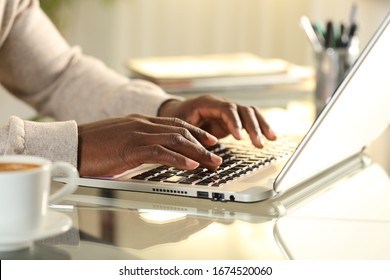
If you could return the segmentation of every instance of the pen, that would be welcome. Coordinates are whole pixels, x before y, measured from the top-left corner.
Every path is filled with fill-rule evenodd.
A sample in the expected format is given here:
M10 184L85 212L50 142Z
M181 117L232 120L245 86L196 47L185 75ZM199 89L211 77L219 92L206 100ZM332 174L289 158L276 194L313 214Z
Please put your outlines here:
M310 21L307 16L302 16L300 21L301 23L301 25L305 32L315 52L321 52L323 48L319 40L315 31L314 30L312 25Z
M347 46L348 48L351 44L351 42L356 33L357 26L356 21L357 7L356 3L354 3L351 8L349 27L348 36L348 41Z
M356 3L354 3L351 8L350 19L350 25L351 27L354 23L355 25L355 21L357 12L357 7Z
M325 43L325 47L328 48L330 48L335 47L334 40L334 36L335 38L333 23L330 21L328 21L326 25Z
M357 27L356 23L353 23L350 27L348 37L348 44L349 46L351 42L356 33Z
M325 39L324 35L326 32L324 27L323 24L316 22L313 26L314 29L318 39L319 40L322 47L325 45Z
M344 48L348 46L349 42L349 35L347 33L348 31L345 25L342 23L340 26L340 30L339 45L338 47Z

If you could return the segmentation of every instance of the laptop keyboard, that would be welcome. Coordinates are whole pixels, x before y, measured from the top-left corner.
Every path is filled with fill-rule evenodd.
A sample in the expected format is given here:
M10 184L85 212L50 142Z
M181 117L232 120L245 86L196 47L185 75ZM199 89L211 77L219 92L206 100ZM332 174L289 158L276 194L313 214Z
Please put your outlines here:
M279 138L276 142L269 141L265 141L265 147L261 149L254 147L249 141L231 142L220 143L208 149L210 151L220 156L224 160L217 170L211 170L201 167L190 171L177 169L173 167L160 166L132 177L131 179L146 181L156 182L175 183L191 185L199 185L215 187L219 187L259 169L275 161L291 155L295 149L297 144L297 137L287 136Z

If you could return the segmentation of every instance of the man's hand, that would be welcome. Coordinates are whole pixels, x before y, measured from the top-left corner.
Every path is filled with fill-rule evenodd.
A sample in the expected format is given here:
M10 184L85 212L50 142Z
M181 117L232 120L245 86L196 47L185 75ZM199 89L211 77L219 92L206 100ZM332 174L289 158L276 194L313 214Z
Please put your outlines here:
M217 97L209 96L202 96L196 98L183 101L174 100L170 100L166 102L160 107L159 116L166 117L177 117L197 127L202 128L218 138L223 138L231 133L237 140L241 139L241 129L244 128L248 133L253 144L257 147L262 148L263 144L260 136L263 135L270 140L276 140L276 136L259 111L255 108L236 104Z
M201 165L210 169L216 169L222 162L221 158L207 151L204 147L215 145L218 140L213 136L201 129L187 123L177 118L169 118L149 117L138 115L131 115L126 117L109 119L79 126L79 167L79 171L82 176L112 176L136 167L144 163L158 163L182 169L191 170Z

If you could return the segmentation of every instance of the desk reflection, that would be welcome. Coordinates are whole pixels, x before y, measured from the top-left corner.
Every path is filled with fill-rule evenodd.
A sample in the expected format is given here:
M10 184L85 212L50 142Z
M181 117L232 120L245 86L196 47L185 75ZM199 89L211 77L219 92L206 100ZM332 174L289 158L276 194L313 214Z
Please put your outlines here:
M181 213L163 210L152 211L148 210L120 209L102 209L83 207L78 208L80 229L101 242L120 248L126 252L141 259L237 259L278 259L283 258L272 236L272 230L275 219L265 219L257 223L248 223L232 219L229 220L204 216L198 217ZM95 222L85 223L86 220Z
M87 208L80 208L79 213L80 219L88 219L95 216L98 219L95 219L96 224L87 225L96 229L100 228L98 231L94 230L88 233L94 237L104 243L125 248L130 248L140 250L148 248L159 244L174 243L187 239L191 235L207 227L212 221L199 219L190 217L160 214L155 220L152 213L145 212L141 213L133 210L124 210L112 209L102 210Z

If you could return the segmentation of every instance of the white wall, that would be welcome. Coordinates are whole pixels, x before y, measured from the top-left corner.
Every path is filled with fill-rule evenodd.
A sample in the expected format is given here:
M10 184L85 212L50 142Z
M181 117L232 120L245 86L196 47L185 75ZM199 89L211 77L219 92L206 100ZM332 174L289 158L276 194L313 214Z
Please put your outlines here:
M335 22L348 21L352 3L356 2L359 6L357 17L360 27L359 32L363 47L376 29L390 7L390 0L244 0L84 0L75 2L63 12L64 34L70 42L81 45L86 53L99 57L116 70L127 74L124 64L129 57L227 52L248 51L267 57L279 57L301 64L312 64L312 53L308 42L298 23L301 16L306 14L314 21L325 21L332 18Z

